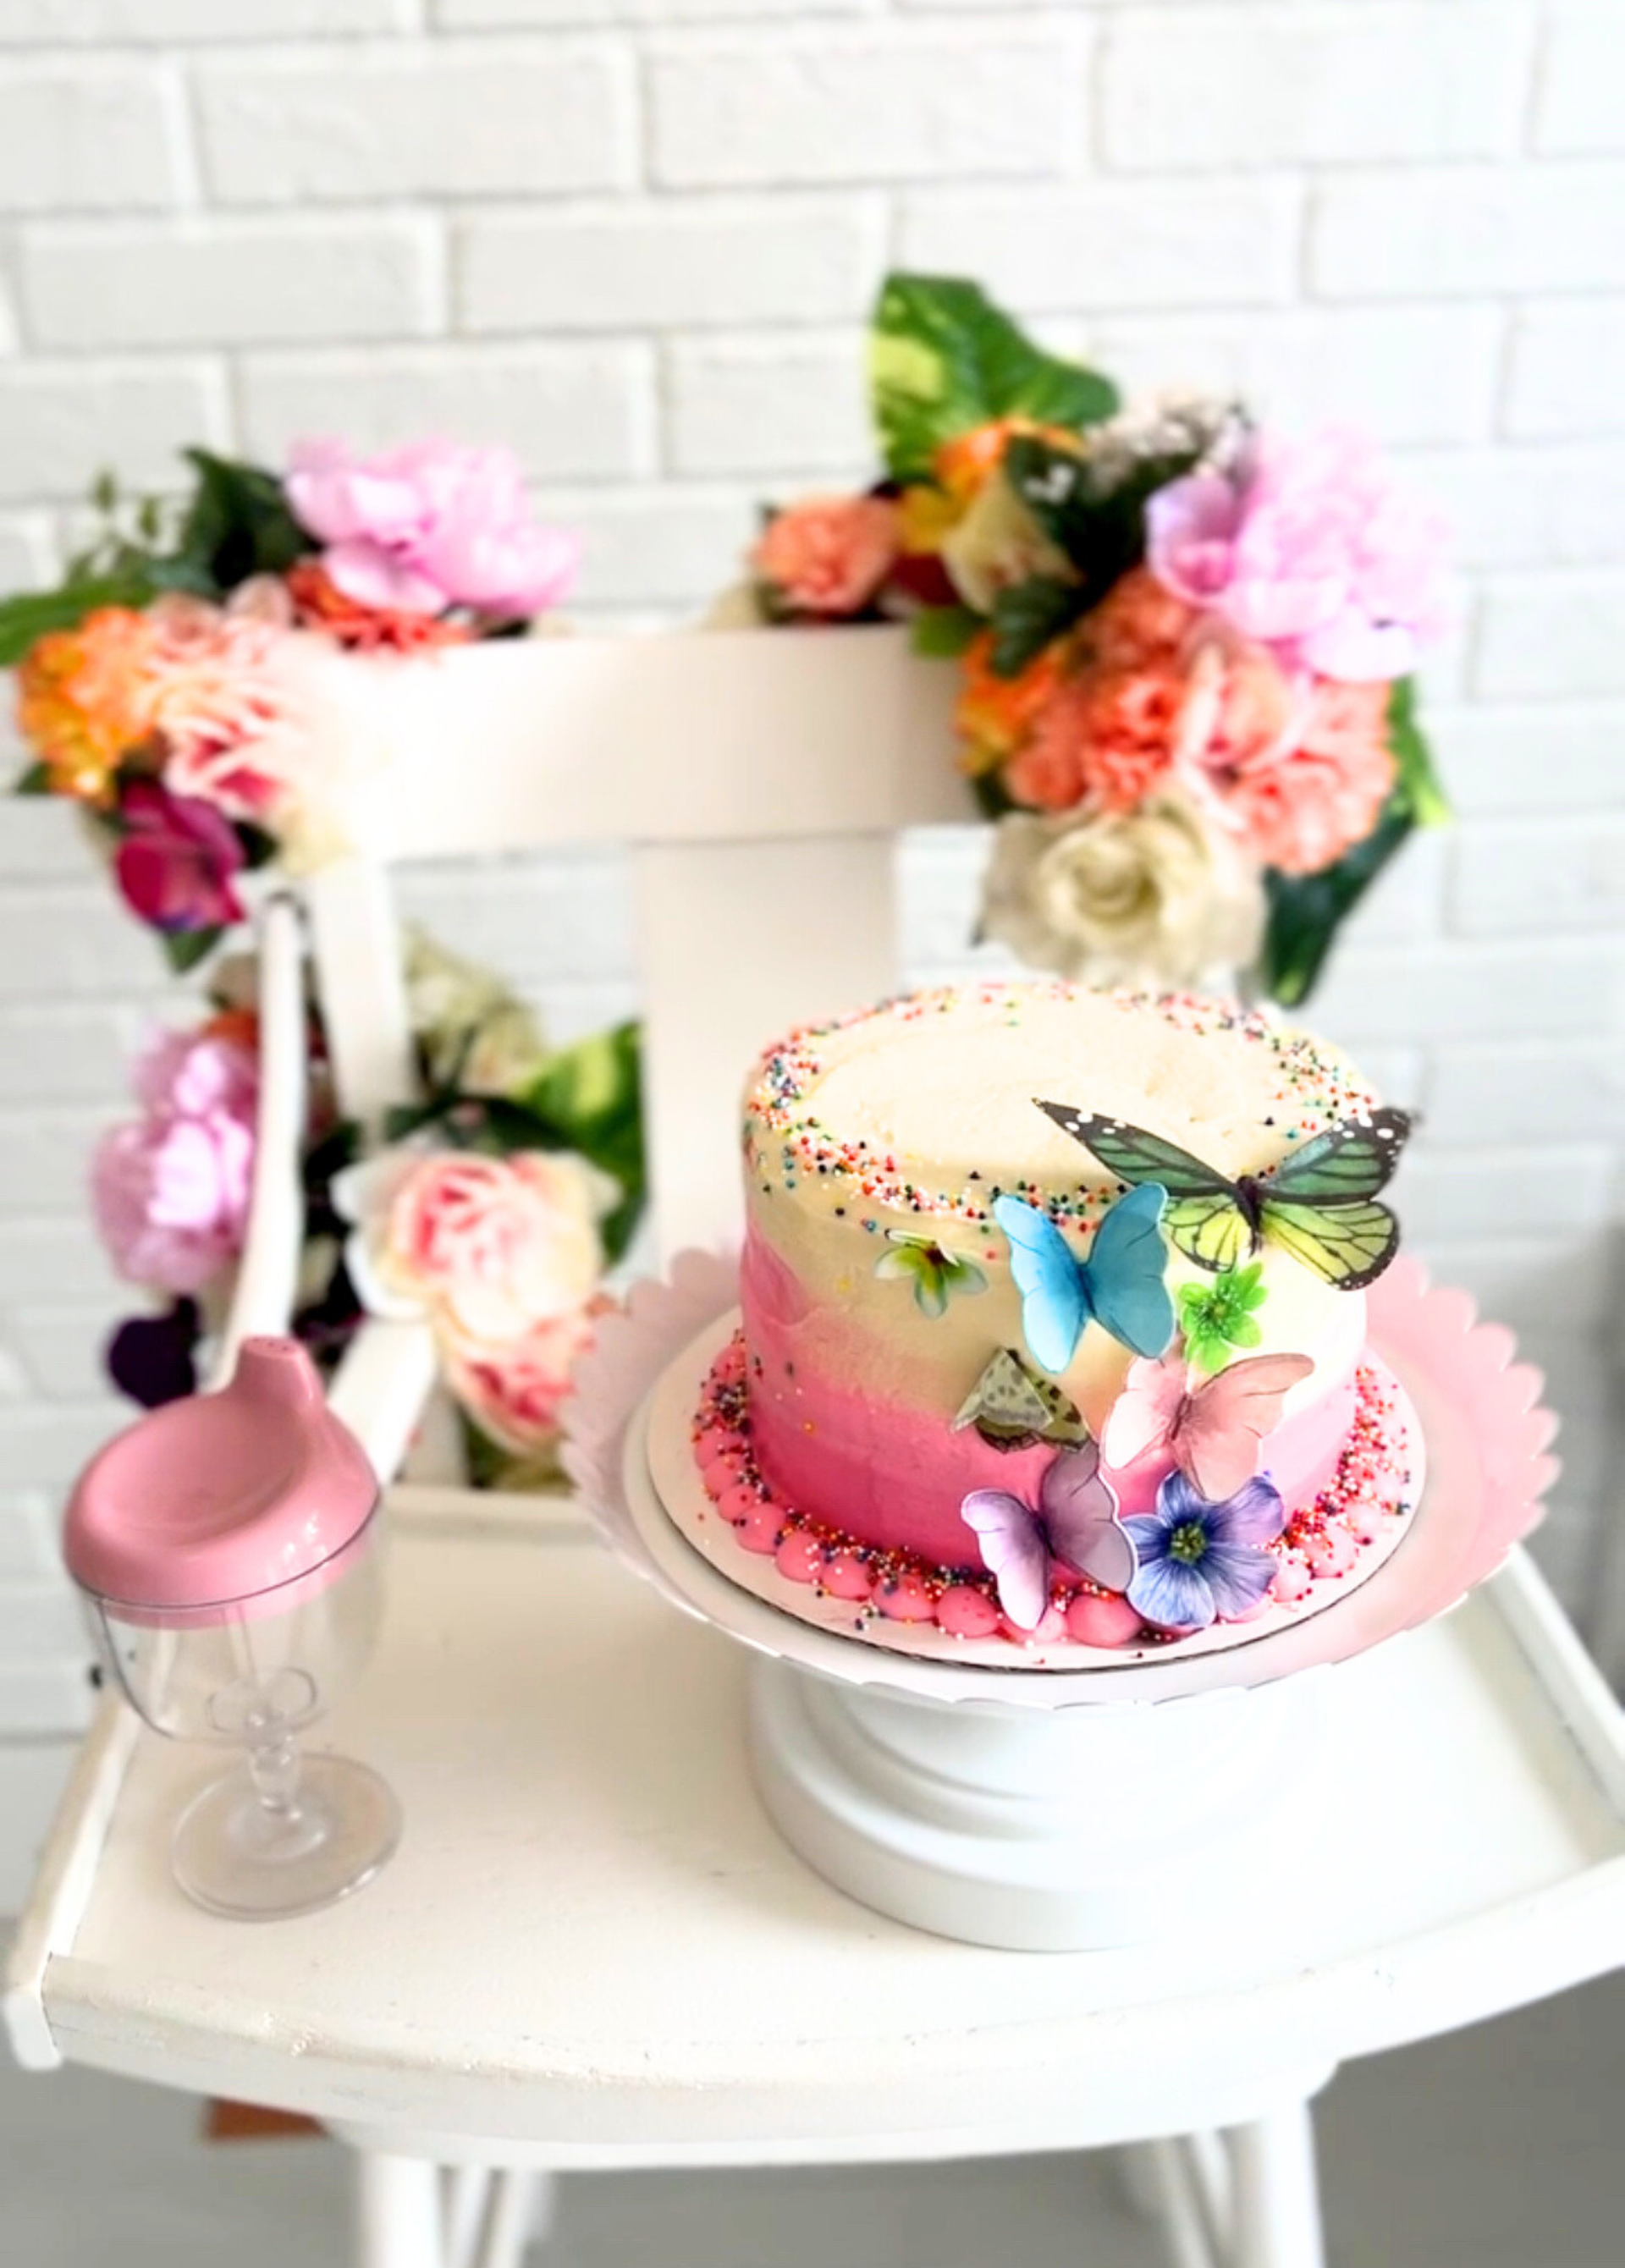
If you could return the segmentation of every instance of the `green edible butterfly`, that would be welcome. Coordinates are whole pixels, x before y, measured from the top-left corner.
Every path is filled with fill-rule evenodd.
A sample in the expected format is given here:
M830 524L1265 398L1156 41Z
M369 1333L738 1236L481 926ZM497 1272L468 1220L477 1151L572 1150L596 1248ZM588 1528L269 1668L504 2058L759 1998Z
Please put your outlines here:
M1112 1174L1132 1187L1156 1182L1169 1193L1161 1225L1178 1249L1200 1266L1215 1272L1233 1267L1267 1241L1340 1289L1362 1289L1384 1271L1398 1249L1399 1225L1392 1211L1374 1200L1391 1178L1413 1123L1407 1113L1389 1108L1338 1123L1288 1155L1269 1174L1230 1179L1175 1145L1115 1117L1084 1115L1070 1105L1038 1100L1038 1107Z
M981 1438L997 1449L1016 1450L1045 1440L1071 1447L1089 1440L1089 1430L1075 1405L1053 1381L1033 1375L1013 1350L997 1349L951 1423L956 1432L973 1424Z

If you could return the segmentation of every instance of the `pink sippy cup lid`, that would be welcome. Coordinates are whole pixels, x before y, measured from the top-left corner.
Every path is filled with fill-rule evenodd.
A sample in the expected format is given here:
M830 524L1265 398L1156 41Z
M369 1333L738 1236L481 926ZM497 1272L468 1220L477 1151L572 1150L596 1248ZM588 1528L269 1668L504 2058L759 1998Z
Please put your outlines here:
M366 1523L378 1500L378 1483L360 1443L327 1407L320 1377L305 1350L292 1338L247 1338L230 1383L218 1393L190 1396L151 1411L103 1447L81 1475L69 1503L64 1534L65 1562L77 1584L102 1600L148 1609L224 1604L252 1598L308 1574L342 1550Z

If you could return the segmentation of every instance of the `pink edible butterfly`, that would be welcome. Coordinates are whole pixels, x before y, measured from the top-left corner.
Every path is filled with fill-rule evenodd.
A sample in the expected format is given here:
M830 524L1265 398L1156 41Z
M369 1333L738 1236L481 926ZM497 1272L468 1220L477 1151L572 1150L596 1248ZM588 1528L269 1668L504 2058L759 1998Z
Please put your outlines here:
M1217 1504L1234 1495L1258 1470L1262 1440L1274 1429L1289 1391L1314 1369L1311 1359L1295 1352L1241 1359L1208 1381L1187 1388L1186 1360L1178 1350L1156 1361L1139 1359L1129 1369L1126 1387L1110 1412L1101 1441L1109 1465L1119 1470L1153 1447L1168 1454L1204 1499Z
M999 1601L1012 1623L1023 1630L1036 1630L1048 1605L1053 1565L1057 1561L1110 1589L1123 1592L1136 1572L1134 1549L1117 1520L1118 1498L1099 1470L1099 1448L1091 1439L1075 1451L1058 1454L1042 1474L1036 1509L1008 1491L987 1489L970 1492L962 1502L961 1517L977 1535L984 1565L994 1578Z

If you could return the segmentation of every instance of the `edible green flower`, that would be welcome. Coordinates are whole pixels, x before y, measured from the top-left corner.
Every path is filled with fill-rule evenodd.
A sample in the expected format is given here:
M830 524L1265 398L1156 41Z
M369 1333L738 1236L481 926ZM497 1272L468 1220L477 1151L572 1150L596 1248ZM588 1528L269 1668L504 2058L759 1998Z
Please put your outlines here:
M915 1302L928 1317L942 1316L952 1293L976 1294L986 1290L986 1276L974 1262L945 1249L932 1237L894 1229L886 1232L890 1248L882 1254L875 1267L875 1277L887 1279L904 1278L912 1280Z
M1226 1270L1204 1284L1186 1284L1178 1292L1178 1314L1186 1359L1194 1367L1209 1374L1222 1370L1229 1360L1230 1348L1251 1348L1261 1344L1262 1331L1253 1314L1268 1295L1261 1281L1262 1263L1255 1261L1243 1269Z

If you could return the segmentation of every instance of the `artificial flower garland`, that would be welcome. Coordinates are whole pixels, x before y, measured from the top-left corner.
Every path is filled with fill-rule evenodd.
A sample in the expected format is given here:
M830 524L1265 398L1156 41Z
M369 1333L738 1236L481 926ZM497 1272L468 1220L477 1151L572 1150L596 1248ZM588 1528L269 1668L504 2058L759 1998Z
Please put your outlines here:
M962 760L998 833L985 884L982 927L1028 961L1069 976L1188 985L1238 969L1264 994L1296 1004L1316 982L1340 924L1413 828L1449 815L1415 718L1413 670L1444 615L1440 526L1390 484L1369 443L1339 431L1294 442L1258 426L1239 404L1192 399L1126 413L1110 380L1037 348L972 283L894 274L882 288L871 338L872 401L886 474L866 494L811 497L771 513L750 557L747 613L762 622L801 625L911 619L920 651L959 659Z
M70 798L85 813L128 908L157 932L177 970L203 962L245 914L240 880L251 866L309 869L342 849L327 818L324 754L301 713L300 660L314 638L387 666L387 659L521 632L566 594L578 560L575 538L533 522L512 455L432 440L364 460L335 441L297 446L283 475L192 451L193 491L174 515L148 499L126 511L110 479L97 486L104 530L56 590L0 602L0 664L17 666L19 723L35 758L18 788ZM531 1012L495 978L415 936L405 968L420 1077L418 1100L391 1115L385 1150L367 1159L335 1104L319 1008L308 1007L305 1246L295 1331L323 1362L336 1362L365 1314L422 1316L433 1329L444 1381L462 1411L474 1480L512 1487L550 1479L558 1408L605 1296L602 1281L633 1233L644 1190L637 1027L627 1025L563 1050L548 1049ZM139 1116L104 1136L92 1163L92 1211L117 1272L165 1304L120 1326L107 1349L114 1381L147 1405L196 1390L198 1346L225 1318L247 1226L260 1075L254 961L247 956L214 961L203 1023L156 1035L135 1069Z

